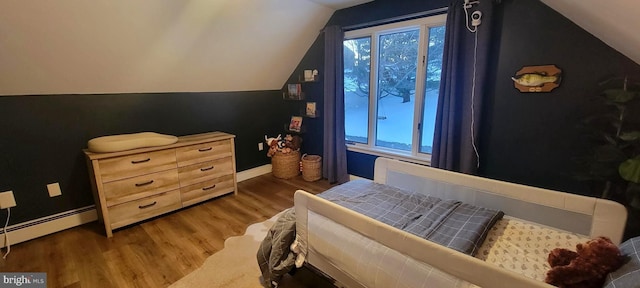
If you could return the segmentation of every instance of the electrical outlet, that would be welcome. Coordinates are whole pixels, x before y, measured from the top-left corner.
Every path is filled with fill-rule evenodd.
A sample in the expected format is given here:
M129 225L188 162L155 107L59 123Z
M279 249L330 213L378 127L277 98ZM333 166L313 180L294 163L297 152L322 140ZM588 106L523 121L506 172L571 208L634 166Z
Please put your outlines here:
M263 151L264 147L262 142L259 142L258 145L258 149L259 151Z
M4 192L0 192L0 209L4 209L17 206L13 193L13 191L8 191Z
M57 183L52 183L47 185L47 189L50 197L60 196L62 193L61 194L61 189L59 185L59 183L55 182Z

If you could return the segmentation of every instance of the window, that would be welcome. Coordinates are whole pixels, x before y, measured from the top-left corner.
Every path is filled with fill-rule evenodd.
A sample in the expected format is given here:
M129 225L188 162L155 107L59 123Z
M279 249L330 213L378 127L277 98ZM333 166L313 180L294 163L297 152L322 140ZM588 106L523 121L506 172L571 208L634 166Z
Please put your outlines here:
M392 154L402 157L425 161L429 161L432 146L441 72L445 30L445 14L351 31L345 32L344 51L345 134L349 149L380 155Z

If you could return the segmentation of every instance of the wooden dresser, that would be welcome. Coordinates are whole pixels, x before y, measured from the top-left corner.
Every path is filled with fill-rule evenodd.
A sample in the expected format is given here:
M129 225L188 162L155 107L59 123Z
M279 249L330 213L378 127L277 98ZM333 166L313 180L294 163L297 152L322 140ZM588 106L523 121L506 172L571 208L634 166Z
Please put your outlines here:
M237 193L234 140L235 136L220 131L179 137L177 142L169 145L106 153L92 153L85 149L96 207L100 221L104 223L107 237L112 237L112 230L213 198L233 192Z

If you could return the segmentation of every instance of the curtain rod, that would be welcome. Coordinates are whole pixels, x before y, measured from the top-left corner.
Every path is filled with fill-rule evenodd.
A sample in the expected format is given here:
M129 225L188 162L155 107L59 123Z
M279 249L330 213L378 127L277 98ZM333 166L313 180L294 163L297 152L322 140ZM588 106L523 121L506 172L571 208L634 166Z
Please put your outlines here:
M426 11L395 17L373 21L352 25L348 26L344 26L343 29L345 31L355 30L368 27L386 24L407 20L412 19L423 17L430 16L447 12L448 7L444 7L442 8L434 9Z

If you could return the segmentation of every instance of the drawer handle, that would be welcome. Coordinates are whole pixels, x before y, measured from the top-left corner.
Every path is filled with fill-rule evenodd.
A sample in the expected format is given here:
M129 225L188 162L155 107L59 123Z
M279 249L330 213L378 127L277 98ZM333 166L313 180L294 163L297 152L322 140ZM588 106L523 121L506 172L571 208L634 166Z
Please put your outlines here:
M157 204L157 201L154 201L153 203L145 205L141 205L140 204L139 209L143 209L151 207Z
M135 160L131 161L132 164L136 164L143 163L150 161L150 158L146 158L148 159L140 160Z
M212 189L216 187L215 183L214 185L207 187L203 187L202 190L204 191Z
M151 180L146 182L140 183L136 183L135 186L138 187L139 187L147 185L154 183L154 180Z
M197 150L200 152L204 152L212 150L212 147L207 147L209 148L203 148Z
M209 166L211 167L203 168L200 169L202 172L210 170L214 168L214 166Z

